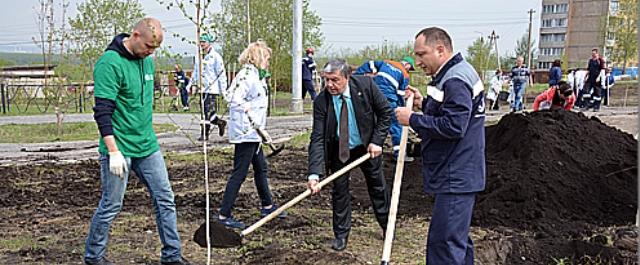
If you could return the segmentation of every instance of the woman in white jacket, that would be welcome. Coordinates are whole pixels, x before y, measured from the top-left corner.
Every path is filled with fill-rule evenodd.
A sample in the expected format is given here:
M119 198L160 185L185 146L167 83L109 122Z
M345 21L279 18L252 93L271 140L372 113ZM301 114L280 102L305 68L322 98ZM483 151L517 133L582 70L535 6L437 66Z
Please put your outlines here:
M254 128L265 128L266 122L266 112L268 104L268 90L265 78L266 69L268 69L271 50L264 42L258 41L250 44L240 55L238 61L242 66L225 94L228 102L230 116L228 130L229 141L234 145L234 164L232 173L228 180L221 205L218 219L223 224L233 228L244 229L245 225L233 217L231 212L240 188L245 179L248 172L249 164L253 165L255 183L261 202L261 216L265 216L275 210L277 206L273 204L267 178L267 164L261 146L262 140ZM284 211L279 217L285 217Z
M501 72L500 70L496 70L495 74L490 80L490 86L488 90L486 96L487 101L488 99L487 109L492 110L499 110L498 101L497 103L499 93L502 89L502 85Z

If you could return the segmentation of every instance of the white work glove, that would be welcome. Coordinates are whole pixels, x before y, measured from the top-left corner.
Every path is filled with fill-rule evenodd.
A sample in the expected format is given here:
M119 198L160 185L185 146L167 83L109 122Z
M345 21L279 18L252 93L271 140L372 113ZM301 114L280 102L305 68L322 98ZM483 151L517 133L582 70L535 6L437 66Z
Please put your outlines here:
M127 163L124 157L120 151L115 151L117 152L109 152L109 169L111 173L120 177L120 178L124 178L127 171Z

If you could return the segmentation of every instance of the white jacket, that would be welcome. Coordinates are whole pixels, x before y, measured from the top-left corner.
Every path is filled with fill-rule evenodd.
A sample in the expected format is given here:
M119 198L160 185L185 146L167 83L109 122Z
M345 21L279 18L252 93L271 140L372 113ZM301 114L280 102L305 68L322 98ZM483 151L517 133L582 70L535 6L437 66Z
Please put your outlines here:
M255 142L261 142L263 141L252 126L247 115L250 115L254 123L261 128L264 129L266 125L266 116L268 104L268 99L267 95L268 91L266 80L259 80L259 71L253 64L245 64L239 71L226 92L224 97L228 100L229 114L229 119L228 134L230 143Z
M502 82L499 75L496 75L490 79L490 86L487 92L486 98L495 101L497 98L499 93L502 89Z
M204 59L202 63L203 76L202 85L204 89L200 89L203 93L214 94L219 94L227 88L227 80L223 60L220 54L218 54L212 47L208 54L204 56ZM195 62L192 77L187 89L189 92L192 85L197 85L199 77L200 77L198 64L200 59L196 59Z

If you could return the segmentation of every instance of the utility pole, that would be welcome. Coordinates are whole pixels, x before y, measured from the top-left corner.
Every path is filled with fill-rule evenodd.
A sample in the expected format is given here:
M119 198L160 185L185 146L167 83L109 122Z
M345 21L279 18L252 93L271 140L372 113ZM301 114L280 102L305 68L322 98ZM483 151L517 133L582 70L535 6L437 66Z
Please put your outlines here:
M301 74L302 68L302 18L303 13L302 0L293 0L293 35L292 52L293 56L292 65L292 99L290 109L291 112L300 114L303 113L302 86L302 78Z
M529 26L528 31L527 56L528 58L527 63L527 67L530 69L532 69L531 63L532 59L531 48L531 42L532 28L532 24L533 14L536 12L532 9L531 9L527 12L529 15Z
M498 68L499 69L501 70L501 65L500 58L497 41L499 39L499 35L496 35L495 30L494 30L489 37L490 39L490 43L493 43L496 51L497 62Z

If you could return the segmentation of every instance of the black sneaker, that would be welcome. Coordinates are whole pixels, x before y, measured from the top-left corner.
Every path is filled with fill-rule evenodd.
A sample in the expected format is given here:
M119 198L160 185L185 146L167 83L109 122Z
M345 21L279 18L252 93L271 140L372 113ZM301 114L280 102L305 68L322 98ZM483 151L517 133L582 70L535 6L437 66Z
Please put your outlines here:
M217 221L224 225L231 228L241 229L241 230L246 228L245 224L235 219L231 216L224 219L221 219L219 216Z
M103 257L95 261L91 261L85 260L84 263L86 265L114 265L116 264L110 261L105 257Z
M262 218L270 214L278 209L278 205L274 204L273 204L271 208L267 209L265 208L261 208L260 211L260 217L262 217ZM284 218L288 215L286 211L283 211L276 216L279 218Z
M219 136L224 136L225 129L227 122L221 119L218 119L217 124L219 132Z
M191 263L183 257L182 257L177 261L168 262L162 261L161 264L164 265L191 265Z

